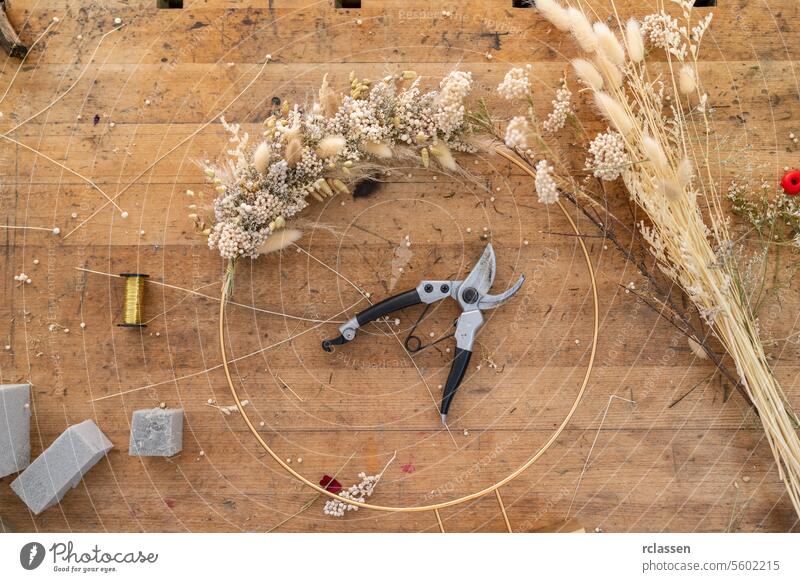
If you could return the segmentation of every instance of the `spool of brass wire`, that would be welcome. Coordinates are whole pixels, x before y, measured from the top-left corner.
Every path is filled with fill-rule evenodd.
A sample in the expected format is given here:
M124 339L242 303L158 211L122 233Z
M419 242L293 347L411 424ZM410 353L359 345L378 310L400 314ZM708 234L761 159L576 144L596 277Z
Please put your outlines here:
M144 280L150 276L146 274L124 273L119 275L126 279L124 303L123 308L123 323L117 325L124 327L147 327L143 322Z

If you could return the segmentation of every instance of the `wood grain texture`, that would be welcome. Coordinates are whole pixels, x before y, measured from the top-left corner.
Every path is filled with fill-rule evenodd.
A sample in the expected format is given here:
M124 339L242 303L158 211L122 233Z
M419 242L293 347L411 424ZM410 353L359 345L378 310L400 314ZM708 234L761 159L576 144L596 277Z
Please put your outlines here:
M33 50L12 84L19 62L7 59L0 67L0 133L9 133L0 143L0 209L3 224L61 229L61 237L37 230L3 229L0 320L8 349L0 351L0 380L33 383L32 454L36 455L69 425L92 417L116 446L58 506L34 518L8 487L11 477L0 480L0 517L17 531L337 531L438 531L433 513L399 514L358 511L338 520L322 515L322 499L285 522L316 496L279 470L258 447L238 414L226 416L206 403L232 404L219 364L216 301L160 286L160 282L217 296L223 265L192 231L184 191L204 189L197 160L223 156L227 140L215 117L255 78L253 84L224 114L256 132L272 97L305 102L327 71L334 83L345 83L351 69L370 78L410 68L435 81L457 64L475 72L476 96L487 96L491 108L505 107L490 93L511 63L534 63L537 107L545 113L574 48L531 9L511 9L511 0L469 0L459 3L364 0L362 10L334 10L331 1L186 0L182 10L157 10L155 1L16 0L8 5L9 17L29 46L56 16L61 21ZM524 272L529 279L518 298L488 317L472 369L451 411L452 435L440 429L434 405L451 361L443 343L415 358L425 381L386 328L375 327L332 356L318 347L338 327L285 319L243 307L230 307L229 342L235 358L234 375L266 440L310 480L334 473L346 485L378 470L397 452L372 500L385 505L420 505L474 491L504 477L544 443L568 410L588 361L592 311L588 272L564 217L538 205L529 180L496 158L464 162L492 191L419 169L397 169L372 199L336 198L305 213L304 249L379 298L416 285L419 279L463 276L482 251L484 231L498 252L498 290ZM758 421L704 361L694 358L684 337L621 288L642 279L577 216L599 277L601 337L590 388L567 430L536 466L502 490L513 529L528 532L573 518L589 531L791 531L799 528ZM703 53L702 74L714 105L715 176L722 186L743 172L775 182L785 166L800 166L789 132L800 133L797 70L800 52L796 0L721 0ZM360 297L346 281L307 256L293 251L239 266L235 298L238 303L312 319L336 319ZM131 412L163 403L187 411L183 453L172 459L141 459L126 455ZM78 266L106 273L149 272L145 331L118 328L123 291L121 280L79 270ZM447 531L505 531L494 496L440 512ZM766 338L785 338L797 330L798 294L790 287L765 312L760 322ZM769 354L791 400L800 406L798 344L778 344ZM458 311L444 303L422 324L421 333L446 333ZM123 220L96 189L21 143L91 179L130 214ZM654 10L657 2L618 1L621 13L640 16ZM579 118L587 131L602 130L582 96L578 96ZM402 338L419 313L408 310L393 330ZM125 25L90 56L118 16ZM566 136L560 146L578 163L579 146ZM610 14L607 2L588 2L602 17ZM409 250L401 273L393 261L403 248ZM275 60L256 77L267 53ZM20 127L55 99L59 102ZM24 271L32 284L13 280Z

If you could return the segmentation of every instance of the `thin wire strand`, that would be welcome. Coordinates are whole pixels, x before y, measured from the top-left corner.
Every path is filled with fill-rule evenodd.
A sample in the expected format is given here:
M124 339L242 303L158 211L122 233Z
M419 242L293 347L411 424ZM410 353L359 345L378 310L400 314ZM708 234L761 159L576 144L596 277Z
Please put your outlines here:
M635 401L623 398L616 395L611 395L594 438L579 478L569 506L566 514L565 521L568 519L584 475L587 469L594 449L612 402L614 398L630 403L635 404Z
M242 91L238 94L221 110L195 130L162 155L156 159L143 170L133 178L131 182L120 190L107 202L99 207L62 238L66 239L90 221L110 203L113 203L136 183L142 177L146 174L164 159L219 119L234 103L252 87L259 78L271 60L271 57L267 57L254 77L250 80Z
M229 304L258 312L282 317L295 320L313 323L344 323L344 320L319 319L303 317L270 310L236 302L229 301ZM148 280L146 284L153 284L180 291L217 302L219 302L220 298L202 293L191 289L153 280ZM121 276L116 274L93 270L80 267L75 267L76 270L93 274L101 275L113 278L121 278Z
M89 400L92 403L105 400L172 383L199 376L223 367L223 364L219 364L200 371L167 380L130 389ZM319 323L309 328L270 345L241 356L228 360L227 364L237 362L287 343L320 327L333 321L334 320L327 320ZM336 314L338 316L351 310L363 301L359 300L351 306Z
M32 52L35 47L44 36L49 32L51 28L58 24L62 20L51 20L51 23L46 28L35 40L30 46L24 57L21 59L20 63L12 77L5 91L0 99L0 104L2 104L13 85L19 73L23 67L28 57Z
M104 40L110 35L124 27L126 24L121 24L102 35L83 70L79 74L71 85L67 88L65 92L60 95L39 111L18 124L11 129L5 132L6 137L7 136L45 112L51 108L68 94L82 79L86 72L93 63L94 59Z

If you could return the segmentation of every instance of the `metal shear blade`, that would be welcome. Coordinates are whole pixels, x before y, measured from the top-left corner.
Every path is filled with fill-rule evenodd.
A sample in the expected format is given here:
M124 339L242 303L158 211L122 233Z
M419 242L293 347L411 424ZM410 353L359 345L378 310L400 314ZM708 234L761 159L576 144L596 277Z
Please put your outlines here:
M493 295L488 293L492 286L496 275L496 257L492 245L487 244L482 256L467 277L459 286L458 300L463 310L468 311L476 309L484 310L493 309L500 306L518 292L525 280L524 276L520 276L517 282L509 289L498 295Z

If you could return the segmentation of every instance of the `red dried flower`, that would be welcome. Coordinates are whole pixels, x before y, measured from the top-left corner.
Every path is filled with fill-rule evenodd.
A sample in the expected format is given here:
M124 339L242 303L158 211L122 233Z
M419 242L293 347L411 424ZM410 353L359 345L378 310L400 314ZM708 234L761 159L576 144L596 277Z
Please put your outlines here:
M325 474L321 480L320 479L319 485L324 488L329 492L336 494L340 493L342 489L342 485L338 481L332 477Z
M800 170L793 170L785 174L781 182L781 185L785 193L790 196L794 196L800 193Z

